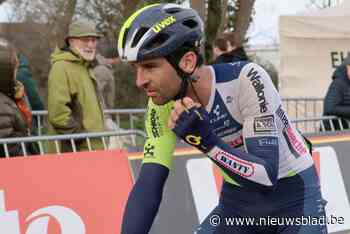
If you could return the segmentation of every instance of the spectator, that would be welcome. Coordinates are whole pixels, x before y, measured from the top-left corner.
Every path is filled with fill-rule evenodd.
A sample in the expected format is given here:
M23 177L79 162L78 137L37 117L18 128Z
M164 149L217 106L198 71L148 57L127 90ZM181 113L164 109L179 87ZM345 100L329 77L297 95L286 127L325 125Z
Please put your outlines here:
M230 46L228 41L222 37L219 37L215 39L213 45L213 56L214 62L212 63L220 63L221 60L224 60L225 56L224 54L228 53L229 51L229 46Z
M112 46L108 46L108 48L101 49L103 54L97 54L96 58L97 64L94 69L94 74L97 79L98 88L102 96L104 109L113 109L115 105L114 106L115 96L115 81L113 71L113 66L120 62L119 55L117 49ZM118 126L113 122L111 115L105 115L106 119L105 120L105 125L107 130L113 131L118 130Z
M19 67L17 72L16 79L21 82L24 86L26 93L28 97L29 103L31 107L31 109L35 111L44 110L44 105L38 91L37 84L33 78L29 67L29 63L27 58L22 54L18 54L19 62Z
M225 33L218 37L214 42L213 50L214 60L213 64L226 63L230 63L240 61L252 61L262 66L268 73L277 91L279 88L278 72L277 71L273 64L268 61L263 59L256 56L252 58L248 57L243 47L238 45L240 44L236 42L235 34L232 32L228 32L230 33Z
M113 109L115 105L114 106L115 96L115 81L113 73L113 66L120 62L119 56L116 48L110 47L101 51L104 53L96 55L97 64L94 69L94 75L96 76L99 90L103 97L104 105L105 109Z
M18 81L16 81L16 74L19 64L15 49L9 42L3 39L0 39L0 138L21 137L29 136L32 120L32 115L25 96L24 86ZM20 143L8 145L8 150L9 156L19 156L24 154ZM31 144L27 144L26 147L27 154L35 154L35 151ZM1 144L0 149L0 157L5 157L5 149Z
M217 55L213 63L215 64L222 63L230 63L240 61L245 61L249 60L244 49L241 45L235 41L234 33L230 32L232 33L225 33L223 34L218 38L214 41L214 49L213 47L214 56Z
M25 91L28 98L29 103L32 110L36 111L45 110L44 105L38 91L37 84L33 78L32 79L32 74L29 67L29 63L27 58L22 54L18 53L19 63L19 67L17 72L16 79L21 82L24 86ZM38 122L37 117L33 117L33 121L32 134L37 136L38 132L38 128L37 124Z
M339 120L332 120L333 125L335 130L341 130L341 123L344 129L349 129L349 125L348 121L350 120L350 56L348 56L340 66L336 68L332 76L332 81L328 89L324 102L324 116L336 116L340 118ZM332 130L330 121L324 121L325 130Z
M97 82L92 70L91 62L95 59L97 42L100 36L96 31L95 25L85 21L77 21L70 25L68 34L65 39L66 43L65 47L61 49L56 48L51 57L52 66L49 74L48 89L48 105L49 131L50 135L63 134L100 132L105 131L102 99L97 90ZM70 141L61 141L60 148L60 152L69 152L73 150ZM101 139L91 139L91 148L94 150L103 149L103 144ZM86 140L76 141L76 147L78 151L89 150L88 145ZM49 152L56 152L54 144L50 143Z

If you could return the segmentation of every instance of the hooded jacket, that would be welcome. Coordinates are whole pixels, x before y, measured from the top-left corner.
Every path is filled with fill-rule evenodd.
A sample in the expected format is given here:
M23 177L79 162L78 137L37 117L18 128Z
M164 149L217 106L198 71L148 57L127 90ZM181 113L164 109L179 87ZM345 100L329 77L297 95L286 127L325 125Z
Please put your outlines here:
M346 69L346 65L340 65L334 72L332 76L332 81L328 89L324 102L324 115L332 115L340 117L344 119L350 120L350 81L347 74ZM348 128L347 122L343 121L344 128ZM339 127L335 126L336 130Z
M105 130L104 125L104 118L101 99L97 87L97 82L88 62L68 49L56 49L51 56L51 60L52 66L49 74L48 87L48 107L49 135L63 134L101 132ZM103 144L101 139L91 139L91 146L93 150L103 149ZM86 140L76 141L77 150L80 151L88 150L88 146ZM70 142L62 141L60 152L68 152L72 151ZM52 141L49 148L49 152L57 152Z
M44 106L39 94L35 80L33 80L31 71L30 71L28 59L20 53L19 58L19 62L20 62L18 70L15 78L23 84L32 110L44 110Z

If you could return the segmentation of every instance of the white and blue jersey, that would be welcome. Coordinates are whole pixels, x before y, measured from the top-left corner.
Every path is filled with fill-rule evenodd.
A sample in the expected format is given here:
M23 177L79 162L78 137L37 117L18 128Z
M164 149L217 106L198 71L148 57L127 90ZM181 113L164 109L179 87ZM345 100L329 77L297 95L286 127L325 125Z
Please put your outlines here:
M223 164L228 170L223 170L225 177L218 206L214 209L197 229L195 233L200 234L224 234L232 233L249 234L258 233L291 234L327 234L327 228L325 224L312 225L309 223L305 225L289 225L285 223L285 219L299 219L309 217L322 220L325 216L324 206L326 202L322 198L316 172L312 158L302 136L291 123L284 110L278 93L268 75L260 66L252 63L240 62L232 64L220 64L212 66L213 80L211 97L206 109L209 114L210 123L216 135L223 139L225 143L219 144L209 151L208 155L221 169ZM223 220L229 218L238 220L246 218L255 221L250 224L244 223L233 225L227 225L224 221L219 225L213 225L211 220L217 216ZM257 222L271 217L279 221L278 225L264 224ZM241 155L229 149L226 144L236 148L240 148L248 155ZM255 185L271 186L269 190L259 189L261 187ZM240 186L234 186L237 182ZM230 176L225 172L230 172Z
M266 159L272 170L277 170L277 179L284 178L298 173L308 168L313 165L313 161L308 149L302 137L296 129L291 123L282 106L281 99L268 74L257 64L245 62L239 62L231 64L220 64L212 66L212 75L213 75L211 95L206 109L209 114L210 123L213 128L215 134L232 147L239 147L244 151L253 155L264 157L263 147L269 148ZM264 169L253 161L243 160L227 153L223 156L219 147L215 147L208 154L211 158L215 157L222 162L231 170L235 171L244 178L249 179L255 182L268 185L272 183L271 179L265 174ZM226 181L233 183L229 177L225 176Z

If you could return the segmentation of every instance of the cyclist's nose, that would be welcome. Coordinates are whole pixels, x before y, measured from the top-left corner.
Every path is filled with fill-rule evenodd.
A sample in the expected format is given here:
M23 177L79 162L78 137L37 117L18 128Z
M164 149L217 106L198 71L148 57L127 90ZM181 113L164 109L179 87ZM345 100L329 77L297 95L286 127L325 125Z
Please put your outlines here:
M149 81L148 80L146 77L144 72L142 68L140 67L138 67L136 71L137 75L136 73L136 84L138 88L144 88Z

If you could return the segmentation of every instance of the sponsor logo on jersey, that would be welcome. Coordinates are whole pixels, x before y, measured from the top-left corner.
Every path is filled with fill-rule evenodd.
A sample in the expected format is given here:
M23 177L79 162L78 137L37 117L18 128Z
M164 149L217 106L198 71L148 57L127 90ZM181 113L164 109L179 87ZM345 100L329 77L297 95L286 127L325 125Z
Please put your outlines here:
M212 128L214 133L220 138L233 134L241 129L242 129L242 127L239 122L236 121L233 117L224 101L218 91L216 91L212 109L209 113L210 124Z
M211 119L210 120L211 125L213 123L215 123L226 118L229 115L226 113L221 113L220 106L218 103L213 110L213 113L215 117Z
M282 122L284 126L284 128L288 128L290 126L289 121L283 109L282 108L281 104L276 111L277 116L279 117Z
M273 115L265 115L267 116L258 117L254 118L254 132L257 133L271 133L276 132L276 127L274 117Z
M171 25L176 22L176 20L174 16L170 16L156 23L152 28L152 30L156 33L158 33L163 29Z
M258 139L258 145L262 147L267 146L274 146L278 145L278 139L269 137L270 138L262 138Z
M227 96L226 99L226 103L229 104L233 102L233 97L231 96Z
M149 143L147 143L144 147L144 157L147 158L154 157L154 152L155 146Z
M241 136L231 141L227 142L227 145L228 143L231 147L236 148L237 148L243 145L243 137L241 134Z
M201 139L203 139L199 136L191 135L187 135L185 138L186 142L192 145L193 145L197 146L201 144Z
M299 156L307 154L308 152L305 146L304 142L302 142L298 139L293 130L290 126L283 131L284 138L288 139L287 142L289 148L295 157L298 158Z
M259 72L253 69L255 68L251 68L248 73L248 77L250 80L256 92L259 104L260 112L261 113L265 113L267 110L267 105L264 90L264 85L261 81L261 76L257 73Z
M297 135L295 131L290 124L287 116L282 108L281 104L276 111L277 116L279 117L282 122L284 126L283 131L283 135L287 143L288 147L294 156L297 158L302 155L304 155L308 153L308 151L305 144L301 138L297 136Z
M254 165L246 161L239 159L233 155L221 150L214 155L214 160L228 169L239 175L243 177L249 177L253 175L254 173Z
M156 138L160 137L161 133L161 127L160 123L159 118L155 109L151 109L150 118L151 127L151 131L154 137Z

